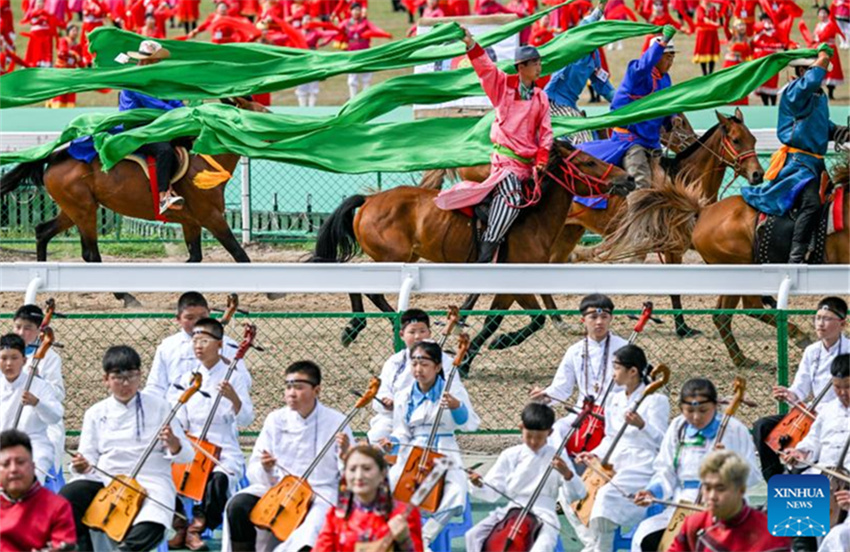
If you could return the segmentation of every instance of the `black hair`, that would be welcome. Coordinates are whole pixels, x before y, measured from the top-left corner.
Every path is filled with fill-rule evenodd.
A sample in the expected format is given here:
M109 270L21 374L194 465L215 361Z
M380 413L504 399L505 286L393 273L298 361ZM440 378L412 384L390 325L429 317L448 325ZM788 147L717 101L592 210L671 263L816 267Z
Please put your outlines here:
M78 25L73 23L69 23L66 27L66 34L69 34L72 29L78 29L79 31L79 27Z
M24 447L29 453L32 456L33 451L31 441L28 435L23 431L15 429L8 429L0 432L0 450L20 446Z
M680 403L689 402L689 399L693 399L697 397L703 397L712 403L717 403L718 397L716 388L710 380L705 378L693 378L688 380L683 384L680 395Z
M591 294L584 297L581 301L579 307L580 312L584 314L586 310L590 308L607 310L611 313L613 313L615 307L613 301L608 296L601 294Z
M826 309L833 313L843 320L847 318L848 307L847 303L842 298L834 296L826 297L819 301L817 306L817 310Z
M352 3L349 9L352 10L356 8L358 8L362 9L363 5L358 2L353 2L355 3Z
M212 334L215 339L222 340L224 335L224 328L220 321L212 318L203 318L198 320L194 327L194 331L200 328L207 331L207 333Z
M442 363L442 349L436 342L429 340L423 340L413 344L410 349L411 354L417 349L421 349L428 357L438 364Z
M762 14L759 18L760 21L765 21L765 20L769 21L773 22L772 21L771 17L767 14L766 13L762 13Z
M26 356L26 344L23 339L18 335L11 332L0 337L0 349L14 349L19 351L22 355Z
M419 322L423 323L430 328L430 318L426 312L417 308L412 308L404 311L401 316L400 319L401 328L405 328L409 324L415 322Z
M139 354L132 347L125 345L117 345L109 348L104 354L102 362L103 369L105 373L118 373L126 371L141 370L141 360Z
M645 384L650 382L649 374L653 367L648 362L644 351L638 346L632 344L628 344L614 352L614 358L621 364L627 368L637 368L640 379Z
M40 326L44 319L44 313L42 309L36 305L28 304L29 305L24 305L17 309L13 317L13 320L21 320L34 323L35 325Z
M831 375L835 378L845 378L850 377L850 353L845 353L836 356L831 365L830 370Z
M540 403L530 403L522 409L521 418L523 427L528 430L548 431L554 426L555 420L555 413L553 409L547 405Z
M193 307L202 307L209 310L209 307L206 299L200 292L190 291L182 294L178 300L177 309L178 315L188 308Z
M285 375L289 375L298 373L307 376L307 379L311 381L316 386L321 384L321 370L318 364L309 360L301 360L293 363L288 366L285 371Z
M831 13L829 8L828 7L824 5L825 6L820 6L818 10L818 14L821 11L825 11L827 14L828 15Z

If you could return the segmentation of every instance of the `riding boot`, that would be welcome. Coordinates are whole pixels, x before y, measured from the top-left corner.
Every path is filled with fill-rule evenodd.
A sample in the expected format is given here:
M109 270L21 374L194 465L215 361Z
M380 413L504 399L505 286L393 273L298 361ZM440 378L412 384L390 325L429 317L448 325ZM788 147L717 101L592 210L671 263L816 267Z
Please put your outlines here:
M493 262L494 258L499 246L499 242L487 241L480 241L479 257L476 263L489 263Z
M792 244L788 262L792 264L801 264L805 262L812 236L819 222L820 204L819 187L815 181L806 185L797 198L798 210L792 237Z
M172 527L176 532L174 536L168 541L168 546L169 550L173 550L184 549L187 537L188 524L185 519L175 516L172 523Z
M201 533L206 529L206 522L205 518L201 516L196 516L193 520L186 533L186 540L185 545L189 550L196 551L202 551L209 550L208 546L201 537Z

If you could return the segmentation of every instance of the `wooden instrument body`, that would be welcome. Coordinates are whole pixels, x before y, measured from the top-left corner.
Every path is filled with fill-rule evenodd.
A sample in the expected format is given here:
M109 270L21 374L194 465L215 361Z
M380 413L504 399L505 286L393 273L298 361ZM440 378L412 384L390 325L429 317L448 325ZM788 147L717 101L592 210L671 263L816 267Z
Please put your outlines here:
M605 412L603 405L598 404L594 404L591 410L593 415L585 418L580 427L573 435L568 442L566 448L570 455L574 456L582 452L590 452L597 448L604 438L605 434L605 423L594 415L598 415L604 418ZM592 401L592 399L585 399L585 404Z
M82 520L86 526L103 531L113 540L119 542L123 541L138 514L147 493L138 481L126 475L119 475L114 477L122 482L114 481L99 491L86 511Z
M172 475L178 494L196 501L202 501L207 483L211 474L216 466L210 458L201 452L196 450L195 457L191 463L181 464L172 464ZM210 442L187 434L187 438L216 459L220 459L222 448Z
M660 540L658 550L660 552L667 552L680 531L686 517L693 514L695 510L685 507L677 507L674 512ZM683 500L679 503L686 504L693 504Z
M308 514L314 498L314 494L311 487L307 481L293 475L285 475L283 479L263 495L258 503L251 511L250 520L256 526L271 531L279 541L286 541L295 529L299 527Z
M542 528L542 523L533 513L529 512L520 520L522 508L515 507L508 510L504 518L496 524L482 546L481 552L522 552L531 550ZM509 538L513 533L514 539Z
M770 433L765 441L770 448L777 452L795 448L797 444L805 438L815 421L811 414L803 411L799 405L795 405L791 411L778 423Z
M582 477L587 493L585 497L573 503L572 508L579 519L585 526L589 526L590 518L592 511L596 496L601 488L616 475L612 464L604 464L598 460L594 460L594 468L599 471L588 469ZM598 473L599 472L603 473L608 476L608 480Z
M411 447L403 470L395 487L393 495L395 499L404 502L408 502L433 468L436 460L445 456L439 452L421 447ZM419 506L423 510L432 513L436 512L442 498L445 484L444 476L435 486Z
M830 477L830 526L834 527L843 522L848 517L848 511L841 508L838 504L835 495L836 492L850 489L850 484L835 477ZM844 475L850 476L850 471L842 466L831 467L831 469Z

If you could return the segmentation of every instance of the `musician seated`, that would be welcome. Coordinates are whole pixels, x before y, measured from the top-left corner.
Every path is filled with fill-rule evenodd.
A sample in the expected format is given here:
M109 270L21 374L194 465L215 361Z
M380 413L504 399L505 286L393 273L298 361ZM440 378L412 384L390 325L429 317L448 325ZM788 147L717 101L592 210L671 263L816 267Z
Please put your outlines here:
M720 448L735 452L747 461L751 468L746 485L751 489L761 481L753 443L747 427L734 416L730 417L721 441L716 443L721 424L721 418L717 410L718 395L714 384L706 378L694 378L685 382L679 395L682 414L673 419L666 432L658 455L653 466L654 473L647 488L636 493L634 501L639 506L650 506L653 498L676 502L683 500L694 503L700 490L699 469L702 461L713 449ZM632 551L656 551L676 508L668 506L660 514L647 518L638 525L632 540Z
M0 522L0 550L40 550L44 549L73 550L76 543L76 537L71 507L67 501L41 486L35 476L35 465L33 461L33 449L29 437L22 431L10 429L0 433Z
M377 401L373 401L373 409L377 414L370 420L370 428L367 434L370 443L378 443L381 439L388 438L392 431L393 407L393 398L399 391L412 385L414 380L411 374L410 348L419 341L431 339L430 319L427 313L419 309L407 309L401 316L400 321L401 328L399 334L405 345L404 349L394 354L385 362L380 375L381 383L377 396ZM453 360L451 356L443 353L443 366L450 366Z
M247 474L251 485L238 493L228 502L222 540L222 551L245 552L275 550L279 552L299 552L314 546L328 511L337 499L338 485L342 470L342 459L354 437L349 426L335 436L333 433L345 418L344 414L319 402L321 387L321 368L312 361L297 361L285 369L285 406L270 413L264 423L249 460ZM316 496L304 521L294 531L283 545L276 548L278 542L271 532L255 527L250 520L251 511L263 495L287 475L301 476L317 457L324 444L335 437L335 442L330 452L324 456L307 480Z
M29 367L33 361L33 356L37 348L36 343L40 333L40 327L44 319L44 313L41 308L36 305L28 304L20 307L14 314L12 332L20 336L26 344L26 353L28 361L24 371L29 372ZM62 359L53 348L48 348L44 358L38 362L38 375L45 382L51 386L58 401L63 404L66 393L62 371ZM64 422L61 418L58 422L48 425L47 432L55 452L54 467L60 467L63 462L65 442L65 429Z
M238 441L238 428L247 428L254 421L254 412L247 379L242 371L233 371L228 382L224 381L230 361L220 355L223 342L224 329L220 321L210 318L202 318L193 327L193 347L195 356L200 362L199 370L203 377L201 392L195 393L175 417L188 435L199 437L205 427L216 398L221 391L222 399L218 405L204 440L222 448L219 459L220 465L215 466L207 481L202 501L193 508L191 526L181 518L175 516L174 527L178 532L169 542L169 547L174 549L205 550L209 549L200 536L206 528L214 529L222 524L225 505L229 497L236 492L238 483L244 472L246 462ZM183 375L178 384L169 390L168 401L174 404L184 389L190 386L193 374L188 373Z
M412 507L409 512L406 504L394 500L388 479L388 465L381 451L365 443L350 448L345 459L344 477L340 481L337 505L330 509L312 552L355 552L363 543L383 544L384 539L389 539L387 548L375 548L376 552L394 550L400 552L422 552L421 517L418 508Z
M837 356L831 364L832 388L838 400L831 401L822 407L808 434L796 447L782 456L783 461L792 467L801 466L801 460L813 463L829 468L842 467L850 470L850 455L846 455L843 461L843 466L839 466L845 444L850 437L850 353L845 353ZM816 545L815 537L806 537L807 547L814 549ZM814 468L816 473L821 473L820 469Z
M636 412L632 412L634 406L642 397L650 380L649 374L653 370L641 348L630 344L614 352L614 382L623 389L613 394L606 405L605 438L593 452L580 453L577 457L578 462L592 462L605 457L622 427L627 425L609 460L615 474L611 482L602 486L594 499L590 517L588 540L584 551L602 550L606 552L612 549L617 526L634 526L645 517L645 511L633 503L626 494L635 493L648 485L653 474L653 466L669 422L670 407L669 399L665 394L658 392L645 396Z
M832 528L822 542L818 552L824 552L843 551L850 550L850 490L843 490L835 493L835 497L837 502L838 507L846 511L846 516L844 522Z
M386 448L391 442L394 453L398 453L398 460L390 471L391 486L394 490L405 469L405 465L413 447L426 447L441 404L448 410L440 419L432 449L452 459L456 464L446 472L442 498L436 510L423 527L423 542L426 549L453 517L462 513L467 501L468 486L458 445L455 439L455 430L473 431L478 428L480 421L471 404L468 393L460 384L458 377L454 377L450 389L446 389L448 373L442 363L442 349L434 342L422 341L411 347L412 372L415 382L397 394L394 406L393 431L389 440L382 443Z
M194 354L192 342L194 325L201 319L210 317L210 310L207 300L201 293L190 291L182 294L178 300L176 318L180 330L163 340L157 348L144 390L166 396L170 388L187 373L194 372L198 367L198 362ZM222 351L226 357L234 353L238 345L232 338L224 335ZM247 378L250 390L252 379L243 360L237 363L237 370Z
M786 537L776 537L770 534L767 527L767 515L763 512L750 507L744 498L751 468L745 460L732 451L721 450L710 453L703 461L699 473L702 486L705 511L692 514L685 518L681 531L674 540L668 552L686 552L708 550L722 550L730 552L778 552L791 550L791 539Z
M64 415L64 409L50 385L38 377L34 377L27 391L28 374L23 371L26 361L24 340L16 334L10 333L0 337L0 370L3 376L0 380L0 420L4 429L19 429L28 435L32 445L36 474L39 482L43 484L55 461L55 452L47 432L49 425L61 421ZM13 426L19 411L20 419L16 428Z
M471 472L469 478L472 484L469 492L475 497L488 502L496 502L506 495L512 499L510 503L493 511L466 533L466 551L471 552L480 552L484 544L511 510L522 511L537 488L550 463L557 473L550 474L529 514L536 517L541 523L541 529L531 548L531 552L544 552L554 550L558 541L560 524L555 507L561 487L569 501L582 499L587 494L581 478L576 475L574 466L564 451L556 452L562 437L553 434L556 413L549 406L538 403L530 403L522 410L520 426L523 444L511 447L501 452L496 462L484 478ZM510 533L514 525L510 523L496 530Z
M84 514L101 489L113 482L112 476L130 476L151 442L157 439L162 443L154 447L135 478L144 489L147 496L143 499L141 507L123 541L117 544L118 549L124 551L146 551L155 548L162 542L166 529L171 523L176 494L171 474L171 464L191 462L194 456L193 450L179 424L175 421L156 434L170 413L171 407L163 396L139 391L141 382L141 360L137 352L129 346L119 345L108 348L102 360L104 384L111 395L89 408L84 415L78 451L71 459L70 470L74 479L59 492L72 504L79 550L93 550L90 528L83 523Z
M842 334L846 328L846 320L848 309L847 303L839 297L826 297L819 302L814 320L814 328L819 340L805 349L791 387L775 386L772 393L777 400L794 405L815 396L830 386L830 366L837 355L850 352L850 340ZM776 452L765 442L771 432L785 416L781 414L764 417L756 421L753 427L753 436L758 450L763 477L767 481L774 475L783 473L784 469ZM835 393L829 389L814 410L817 411L829 403L835 401Z

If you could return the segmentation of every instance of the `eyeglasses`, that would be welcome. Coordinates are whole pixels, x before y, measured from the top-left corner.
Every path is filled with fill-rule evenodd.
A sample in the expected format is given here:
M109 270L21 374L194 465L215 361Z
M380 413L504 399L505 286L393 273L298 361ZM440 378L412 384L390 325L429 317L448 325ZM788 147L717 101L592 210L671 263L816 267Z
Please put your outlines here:
M833 316L827 316L815 315L814 320L815 324L822 323L827 324L843 320Z
M137 380L141 377L141 372L134 372L136 373L125 375L121 375L111 374L107 377L112 382L119 383L128 384Z

